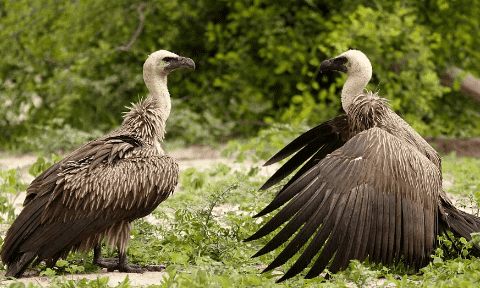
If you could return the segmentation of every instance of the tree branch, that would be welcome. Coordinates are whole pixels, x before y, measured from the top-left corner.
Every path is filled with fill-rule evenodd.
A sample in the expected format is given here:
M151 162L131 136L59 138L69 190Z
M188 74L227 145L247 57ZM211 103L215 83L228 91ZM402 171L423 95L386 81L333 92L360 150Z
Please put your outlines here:
M149 4L147 4L144 3L137 7L137 10L140 16L140 22L139 26L132 39L126 46L121 46L116 49L119 49L125 51L126 51L133 45L137 38L143 28L145 18L142 12L142 8L143 8Z
M442 75L441 80L441 85L449 87L454 87L455 80L457 79L461 82L461 87L460 92L471 97L475 100L480 104L480 80L469 73L466 73L462 70L456 67L451 67L447 72Z

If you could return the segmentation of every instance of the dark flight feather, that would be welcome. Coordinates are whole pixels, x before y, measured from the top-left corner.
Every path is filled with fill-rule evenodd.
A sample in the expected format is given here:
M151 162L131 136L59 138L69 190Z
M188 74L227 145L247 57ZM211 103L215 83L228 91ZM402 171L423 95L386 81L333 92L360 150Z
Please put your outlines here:
M290 240L286 247L264 271L270 270L283 264L291 258L309 241L308 245L294 264L278 281L283 281L303 271L319 253L317 259L305 277L309 278L319 276L333 257L329 270L334 273L347 267L351 259L363 261L368 257L371 262L389 265L403 261L408 265L417 269L426 265L438 244L436 236L448 230L470 241L470 233L480 232L480 218L456 209L446 195L442 188L441 159L437 152L411 127L388 107L388 102L374 93L364 90L372 74L371 62L361 51L350 50L335 58L323 61L320 67L321 71L335 70L347 73L349 76L342 92L342 106L347 113L315 127L301 135L267 161L265 165L270 165L293 155L260 189L269 189L300 167L298 171L277 194L270 204L254 217L259 217L282 207L277 214L246 241L261 238L287 223L255 256L264 255ZM474 244L476 254L480 254L480 246Z
M398 263L404 254L406 264L417 269L426 265L437 244L436 237L446 225L452 230L464 237L475 231L479 231L480 218L458 211L449 203L444 207L437 206L441 202L450 203L443 191L441 185L440 165L432 148L417 149L419 135L411 133L392 133L401 130L396 126L407 125L401 118L391 117L394 113L388 110L374 115L386 118L360 124L370 128L361 131L351 125L360 125L353 120L342 126L343 131L331 120L307 132L307 136L301 136L274 156L267 164L274 163L298 151L262 188L274 185L300 166L301 160L307 163L281 190L270 204L256 216L264 215L284 205L277 214L246 241L258 239L274 231L285 223L287 223L255 256L259 256L274 250L288 241L287 246L264 271L268 271L282 265L296 254L310 239L310 243L286 274L277 281L281 282L304 270L319 252L321 252L305 278L315 277L325 269L333 257L333 261L329 269L333 273L346 268L352 258L364 261L368 256L372 262L388 265ZM386 102L376 101L386 109ZM446 207L451 213L442 216ZM440 220L444 223L440 227L435 223ZM358 96L360 103L365 104L365 100ZM377 97L371 93L364 97ZM323 131L324 135L312 131ZM313 159L320 152L321 157ZM447 219L446 223L442 221L442 217Z

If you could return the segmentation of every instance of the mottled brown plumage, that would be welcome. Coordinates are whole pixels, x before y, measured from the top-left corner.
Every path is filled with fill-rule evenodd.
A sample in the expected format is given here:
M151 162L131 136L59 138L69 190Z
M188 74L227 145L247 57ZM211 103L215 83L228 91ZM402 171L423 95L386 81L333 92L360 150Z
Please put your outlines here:
M457 210L442 189L441 159L436 151L411 127L388 107L388 103L377 95L364 89L371 77L371 63L361 51L350 50L333 59L322 62L320 71L337 70L349 75L342 92L342 105L346 113L309 130L293 141L269 160L265 165L275 163L297 152L260 189L266 189L277 183L305 163L286 185L281 189L272 202L255 217L269 213L287 203L275 216L246 241L262 238L286 223L285 227L254 256L259 256L274 250L290 239L288 245L264 271L270 270L283 264L292 257L312 238L309 245L291 268L279 281L292 277L304 270L323 247L318 258L307 274L307 278L317 277L334 257L329 269L333 273L346 268L352 259L363 261L368 257L373 262L387 265L400 262L402 256L405 263L418 269L427 264L437 245L437 235L448 230L469 240L471 232L480 232L480 218ZM294 238L289 238L298 231Z
M128 264L126 259L125 250L129 242L131 222L149 214L173 192L178 180L178 166L174 160L163 152L158 141L164 138L165 130L165 122L170 112L170 98L166 84L167 75L172 70L183 67L194 68L194 62L167 51L161 50L150 55L144 66L144 80L151 94L147 99L136 105L127 113L121 126L107 135L89 142L78 148L59 162L53 165L34 180L28 188L23 210L7 232L1 252L2 263L8 266L7 276L20 277L31 262L46 261L47 265L53 266L58 258L65 258L70 251L95 249L94 264L112 270L116 269L126 272L140 272L160 269L155 266L142 267ZM119 259L105 259L101 257L100 243L106 236L108 244L117 246L119 251Z

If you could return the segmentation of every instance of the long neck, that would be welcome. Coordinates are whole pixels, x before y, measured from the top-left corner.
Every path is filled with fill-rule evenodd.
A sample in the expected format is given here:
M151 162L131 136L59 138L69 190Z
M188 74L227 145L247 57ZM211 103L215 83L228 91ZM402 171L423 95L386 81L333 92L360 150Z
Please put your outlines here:
M345 112L348 113L349 107L353 102L356 96L362 94L371 77L372 76L366 75L362 75L358 73L354 73L349 75L345 84L344 84L341 96L342 106Z
M169 92L167 86L167 73L163 72L158 74L153 71L149 69L144 69L144 80L147 87L150 93L149 97L158 105L158 112L162 120L166 121L169 116L171 109L171 101Z
M149 143L158 143L157 141L164 138L165 130L165 123L170 113L171 107L171 102L169 92L167 86L167 73L163 72L158 74L148 72L154 72L144 70L144 80L150 93L147 99L139 103L134 105L126 115L123 124L129 127L137 135L145 141Z

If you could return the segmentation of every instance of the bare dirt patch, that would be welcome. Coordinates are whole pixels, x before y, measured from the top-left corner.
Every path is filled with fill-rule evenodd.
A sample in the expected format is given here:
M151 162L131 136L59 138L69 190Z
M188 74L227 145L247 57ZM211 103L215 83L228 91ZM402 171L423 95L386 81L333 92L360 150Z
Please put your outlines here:
M424 137L439 153L444 154L448 154L452 152L452 151L456 151L456 156L461 157L480 158L480 138L470 138L466 139L456 138L448 139L444 138L440 138Z

